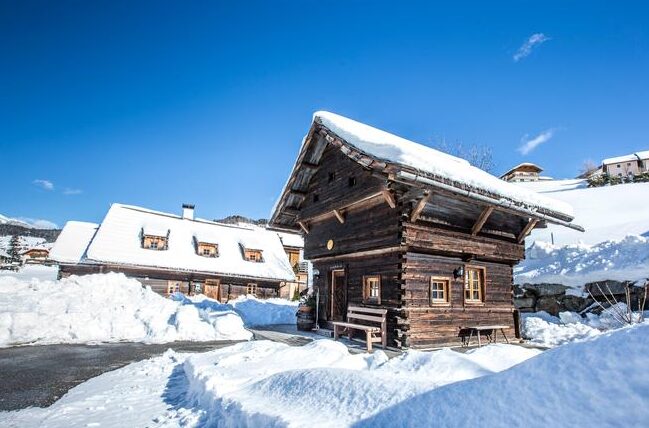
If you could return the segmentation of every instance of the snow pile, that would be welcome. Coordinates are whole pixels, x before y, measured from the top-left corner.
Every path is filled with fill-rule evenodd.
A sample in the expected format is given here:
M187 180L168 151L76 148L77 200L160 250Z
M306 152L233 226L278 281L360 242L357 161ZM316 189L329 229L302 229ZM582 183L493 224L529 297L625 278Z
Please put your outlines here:
M202 310L225 311L233 311L240 315L246 326L250 327L281 324L295 324L297 308L299 302L276 298L261 300L251 295L245 296L240 296L226 304L220 302L202 295L192 296L186 296L180 293L172 295L172 299L187 304L191 304Z
M569 203L574 208L575 216L574 222L582 226L586 229L584 233L551 224L546 228L533 231L527 242L539 241L552 242L553 237L555 244L572 244L580 242L594 244L609 240L619 240L628 235L641 235L649 238L649 202L649 183L635 183L593 188L587 188L584 180L553 180L549 181L515 183L518 186L537 191L544 195Z
M599 335L609 330L619 329L626 326L618 314L627 312L627 306L623 303L617 303L615 307L609 307L600 314L588 313L584 317L574 312L561 312L558 317L553 316L544 311L522 314L522 335L533 343L549 347L553 347L572 342L587 340ZM634 320L639 321L640 314L634 314Z
M514 268L515 282L519 284L530 283L558 283L568 286L576 286L580 287L587 283L601 280L638 281L642 284L649 276L649 238L636 235L630 235L622 239L605 241L594 245L583 244L555 245L540 241L536 241L526 251L526 258L521 264Z
M405 401L361 422L358 426L377 427L399 426L403 427L440 426L448 427L465 426L518 426L543 427L559 425L566 426L644 426L649 418L649 407L645 406L649 398L649 372L643 369L649 362L649 326L643 325L607 334L593 340L568 345L544 353L504 372L464 382L460 382L427 392ZM476 405L471 405L474 400L478 400Z
M220 310L207 309L166 299L141 285L137 280L127 278L122 274L111 273L79 277L75 276L57 281L21 280L14 277L0 277L0 346L9 346L25 344L71 343L130 341L158 343L182 340L202 341L217 340L246 340L251 338L251 333L245 330L240 316L228 309Z
M188 403L204 410L199 426L348 426L381 410L444 384L491 374L536 355L539 351L508 345L489 346L464 354L448 350L430 353L412 351L388 362L384 353L351 355L343 344L327 340L319 340L301 347L291 347L284 344L265 341L248 342L188 358L183 365L189 382Z
M40 280L56 280L58 273L58 266L49 266L34 264L23 265L18 271L4 270L0 270L0 278L6 277L10 277L21 280L29 281L33 279Z

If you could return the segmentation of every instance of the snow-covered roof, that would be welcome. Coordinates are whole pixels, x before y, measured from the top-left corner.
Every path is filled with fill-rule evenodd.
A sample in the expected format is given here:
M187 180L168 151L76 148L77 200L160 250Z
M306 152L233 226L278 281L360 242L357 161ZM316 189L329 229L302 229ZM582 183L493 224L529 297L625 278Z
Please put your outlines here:
M601 163L605 165L627 162L633 162L638 160L642 160L649 159L649 150L641 151L635 152L631 154L625 155L604 159Z
M330 112L319 111L314 114L311 132L323 127L326 132L328 142L332 138L340 140L341 151L365 167L378 168L394 167L399 170L398 174L411 181L427 180L437 186L475 199L486 198L494 204L501 205L513 210L519 210L525 215L536 213L541 217L549 221L553 219L566 226L573 217L573 211L570 205L504 181L482 170L471 165L467 161L361 123ZM271 223L278 224L277 220L290 195L291 180L297 176L300 168L299 162L307 153L307 148L315 139L308 136L304 140L298 159L283 191L273 210Z
M513 167L509 170L503 174L502 174L500 178L503 178L509 174L516 171L520 169L524 169L529 168L533 169L539 172L543 171L543 169L537 165L532 163L525 162L517 165Z
M89 244L94 236L99 225L94 223L75 221L68 221L55 242L49 256L51 259L60 263L79 263L84 256Z
M131 266L179 270L229 276L275 280L294 280L294 274L281 242L277 233L263 229L230 225L203 220L186 219L176 215L150 210L144 208L113 203L87 250L86 259L90 262L99 263L122 264ZM141 235L143 231L164 231L164 237L169 230L168 249L159 251L141 248ZM218 244L218 257L204 257L196 254L194 240ZM263 251L263 262L246 261L242 254L241 247Z
M304 240L303 236L299 234L281 231L275 231L279 236L282 243L285 247L289 247L302 248L304 247Z

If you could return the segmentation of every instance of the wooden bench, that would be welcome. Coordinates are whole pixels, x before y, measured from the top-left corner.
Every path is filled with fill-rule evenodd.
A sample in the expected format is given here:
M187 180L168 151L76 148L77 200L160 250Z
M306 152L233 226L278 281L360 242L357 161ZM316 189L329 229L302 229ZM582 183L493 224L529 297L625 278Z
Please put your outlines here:
M469 335L468 340L464 340L466 336L462 336L463 346L470 346L471 339L476 333L478 341L478 346L481 347L482 345L481 337L481 333L485 335L489 342L495 343L497 336L497 332L500 331L507 344L509 342L503 330L509 327L505 325L484 325L482 326L469 326L461 327L460 330L468 330L470 334Z
M366 334L367 352L372 352L372 343L376 342L380 342L384 350L387 345L387 309L368 308L357 306L349 306L347 313L347 322L336 321L332 322L334 329L334 340L338 340L339 332L344 332L346 329L349 339L352 340L352 330L364 331ZM378 323L379 326L361 324L352 322L352 320L364 321Z

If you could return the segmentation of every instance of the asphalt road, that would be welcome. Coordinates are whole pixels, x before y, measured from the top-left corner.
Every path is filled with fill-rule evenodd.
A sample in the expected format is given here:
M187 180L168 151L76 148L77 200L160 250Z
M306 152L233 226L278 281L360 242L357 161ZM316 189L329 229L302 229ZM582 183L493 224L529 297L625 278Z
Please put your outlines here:
M222 341L218 342L178 342L163 344L148 345L139 343L122 343L91 345L72 345L68 344L35 346L25 346L0 349L0 410L15 410L32 406L41 407L49 406L73 387L91 378L134 362L162 354L169 348L183 352L204 352L230 345L237 342Z

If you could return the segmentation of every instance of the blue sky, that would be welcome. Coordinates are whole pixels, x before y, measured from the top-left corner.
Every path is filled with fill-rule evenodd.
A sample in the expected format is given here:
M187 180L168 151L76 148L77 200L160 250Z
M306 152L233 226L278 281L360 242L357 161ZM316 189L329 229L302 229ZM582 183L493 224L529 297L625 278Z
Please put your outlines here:
M522 161L539 162L552 177L574 177L582 163L649 147L649 6L640 2L560 1L538 2L409 2L399 5L377 1L283 1L267 2L1 1L0 8L0 168L3 178L0 214L49 220L61 225L72 219L100 221L112 201L177 212L184 201L196 203L198 217L213 218L235 213L266 218L289 173L313 112L324 108L429 145L439 139L493 147L497 174ZM530 140L531 151L520 150Z

